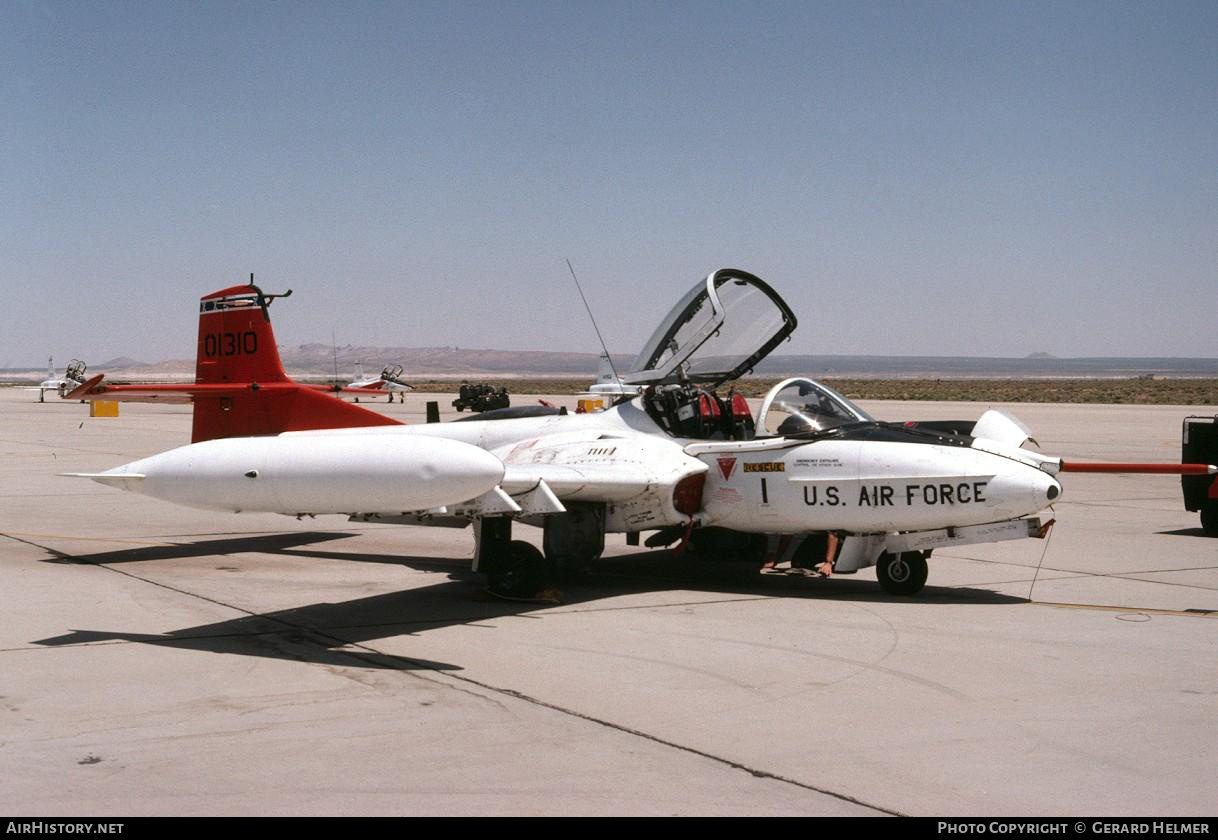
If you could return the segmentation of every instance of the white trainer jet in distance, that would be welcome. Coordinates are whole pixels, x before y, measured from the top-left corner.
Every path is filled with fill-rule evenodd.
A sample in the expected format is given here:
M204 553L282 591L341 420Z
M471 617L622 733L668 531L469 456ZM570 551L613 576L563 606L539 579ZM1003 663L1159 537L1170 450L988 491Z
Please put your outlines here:
M599 360L596 382L590 386L586 393L593 396L615 397L630 396L636 396L643 392L643 387L639 385L628 385L624 384L614 368L608 353L602 353Z
M361 362L356 362L356 372L355 379L346 385L345 389L377 390L387 393L388 401L392 403L394 393L398 393L400 402L404 403L405 392L414 391L413 387L401 379L403 369L402 365L389 365L384 368L379 376L369 377L365 373ZM359 403L359 397L355 396L355 401Z
M24 390L39 392L39 403L45 402L45 392L49 390L58 392L62 397L66 389L74 388L80 384L81 379L73 377L73 369L79 365L79 373L83 374L84 364L74 359L65 372L65 376L57 378L53 362L53 357L48 357L48 365L47 378L39 383L37 387L29 387Z
M107 485L187 506L233 512L275 512L289 515L344 514L357 521L475 528L474 570L487 573L492 591L511 597L530 597L545 587L555 569L585 567L601 555L606 532L625 532L630 544L652 531L648 546L691 542L696 550L762 566L769 545L798 543L797 564L842 574L874 565L884 591L908 596L922 589L933 549L1045 535L1050 525L1038 516L1062 494L1057 473L1072 469L1216 473L1207 465L1076 464L1025 449L1028 431L1000 411L988 411L975 423L880 423L840 395L808 378L787 379L768 392L756 421L741 394L715 392L754 367L794 331L797 319L779 295L759 278L740 270L722 268L691 288L665 318L621 381L642 390L595 414L569 414L541 406L507 408L454 422L410 425L287 380L279 361L267 307L272 297L251 284L215 292L200 301L199 383L192 386L105 386L97 376L66 396L75 399L148 399L167 389L194 402L193 443L97 474L80 474ZM544 551L510 537L514 521L542 527Z

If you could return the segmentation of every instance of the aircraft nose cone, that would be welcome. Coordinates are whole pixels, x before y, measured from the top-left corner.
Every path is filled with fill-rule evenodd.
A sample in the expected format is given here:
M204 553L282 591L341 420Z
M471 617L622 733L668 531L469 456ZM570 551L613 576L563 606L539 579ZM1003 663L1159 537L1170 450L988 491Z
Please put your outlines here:
M1061 499L1062 487L1054 478L1036 467L1020 464L1015 465L996 476L991 483L995 498L1000 498L1005 501L1007 510L1011 515L1018 516L1034 514Z
M1062 490L1060 483L1051 479L1050 483L1046 491L1047 499L1050 504L1055 501L1060 497Z

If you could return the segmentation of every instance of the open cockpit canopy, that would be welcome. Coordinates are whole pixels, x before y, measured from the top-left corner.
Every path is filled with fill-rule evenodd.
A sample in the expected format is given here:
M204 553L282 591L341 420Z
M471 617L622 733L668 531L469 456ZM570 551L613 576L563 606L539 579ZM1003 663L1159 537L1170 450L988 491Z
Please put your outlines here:
M756 276L737 269L720 269L695 286L681 298L646 344L629 371L621 375L622 382L639 385L672 382L709 383L712 387L747 373L795 330L797 321L790 308L776 292Z

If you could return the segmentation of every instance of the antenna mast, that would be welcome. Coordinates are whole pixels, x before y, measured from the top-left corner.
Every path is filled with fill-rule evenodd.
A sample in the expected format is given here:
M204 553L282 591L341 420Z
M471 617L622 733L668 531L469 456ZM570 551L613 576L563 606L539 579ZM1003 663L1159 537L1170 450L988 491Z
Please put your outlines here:
M332 328L332 347L334 362L334 383L337 387L339 383L338 377L338 373L337 350L334 330Z
M566 259L566 263L595 330L616 382L621 383L621 380L598 326L569 259Z

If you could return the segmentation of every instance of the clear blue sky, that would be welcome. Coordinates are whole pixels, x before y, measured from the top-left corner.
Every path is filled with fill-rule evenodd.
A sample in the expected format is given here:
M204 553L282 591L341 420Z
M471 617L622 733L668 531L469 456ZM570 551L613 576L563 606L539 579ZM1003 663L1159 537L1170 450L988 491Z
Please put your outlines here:
M683 289L718 266L740 266L773 282L802 319L790 352L976 355L1218 355L1218 3L812 3L59 2L7 0L0 4L0 289L6 303L0 338L0 365L40 365L47 355L154 360L193 356L197 297L255 272L265 288L297 290L275 313L279 342L397 345L595 350L597 345L562 260L572 259L614 351L634 351Z

